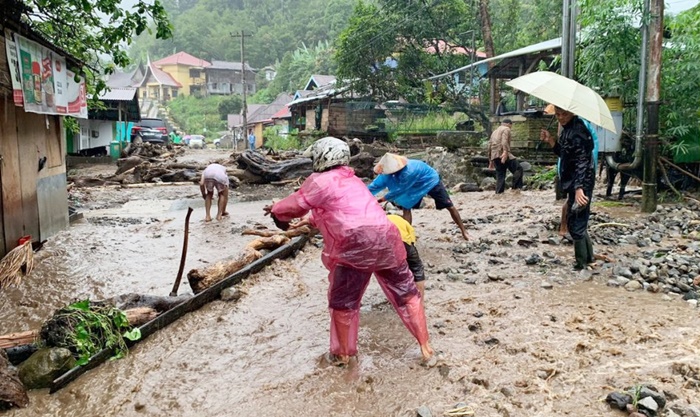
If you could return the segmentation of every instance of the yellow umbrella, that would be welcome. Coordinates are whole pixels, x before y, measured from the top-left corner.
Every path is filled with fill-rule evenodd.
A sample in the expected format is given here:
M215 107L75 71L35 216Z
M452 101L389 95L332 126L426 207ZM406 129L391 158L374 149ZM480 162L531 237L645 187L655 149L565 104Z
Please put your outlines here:
M601 96L591 89L575 81L552 72L540 71L522 76L505 83L513 88L553 104L559 108L564 109L612 132L617 133L616 127L609 109Z

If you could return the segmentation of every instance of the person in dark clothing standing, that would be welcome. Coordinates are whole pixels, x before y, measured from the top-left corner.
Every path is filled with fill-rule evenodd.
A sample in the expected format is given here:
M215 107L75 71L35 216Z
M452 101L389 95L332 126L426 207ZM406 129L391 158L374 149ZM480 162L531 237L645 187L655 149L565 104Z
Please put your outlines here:
M496 169L496 194L504 193L505 185L506 171L509 170L513 175L513 189L518 190L522 189L523 183L523 170L519 162L510 151L511 147L511 135L512 121L506 118L499 127L495 129L490 138L487 151L489 158L489 169Z
M592 153L594 144L590 132L580 118L568 111L555 106L555 115L562 128L557 142L547 130L541 130L540 139L552 146L554 153L558 155L561 161L560 180L562 189L567 195L567 205L568 211L567 222L568 230L574 241L575 269L583 269L589 264L594 262L593 246L587 230L595 176L595 168L593 164Z

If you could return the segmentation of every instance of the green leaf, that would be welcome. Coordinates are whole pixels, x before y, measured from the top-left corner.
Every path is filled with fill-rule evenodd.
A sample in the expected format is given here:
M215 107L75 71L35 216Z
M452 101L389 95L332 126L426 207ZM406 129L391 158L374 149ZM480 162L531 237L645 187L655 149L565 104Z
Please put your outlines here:
M129 340L134 341L139 340L141 337L141 333L140 328L136 327L131 330L124 333L123 337Z
M86 299L72 304L68 306L68 307L73 309L85 311L89 311L90 307L90 303L89 299Z

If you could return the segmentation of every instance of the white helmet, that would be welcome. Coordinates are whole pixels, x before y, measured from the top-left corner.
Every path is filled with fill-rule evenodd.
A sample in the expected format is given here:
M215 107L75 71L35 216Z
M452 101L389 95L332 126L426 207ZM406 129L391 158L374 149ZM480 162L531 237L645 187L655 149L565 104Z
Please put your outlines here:
M313 171L320 172L327 170L329 168L342 165L349 165L351 153L348 144L344 141L334 137L329 136L320 139L313 143L303 154L304 157L311 157L313 162Z

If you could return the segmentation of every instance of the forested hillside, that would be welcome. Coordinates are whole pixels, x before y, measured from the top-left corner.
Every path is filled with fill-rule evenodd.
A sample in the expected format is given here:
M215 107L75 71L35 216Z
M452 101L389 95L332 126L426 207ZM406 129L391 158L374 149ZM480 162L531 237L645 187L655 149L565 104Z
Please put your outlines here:
M243 30L252 36L246 38L246 60L256 69L282 60L285 54L306 46L313 47L322 42L335 39L340 31L344 29L351 14L356 0L162 0L174 28L172 39L165 41L156 40L144 34L135 39L130 53L133 58L145 58L147 51L152 59L157 59L171 54L175 51L184 51L201 58L240 61L240 38L232 38L229 34Z

